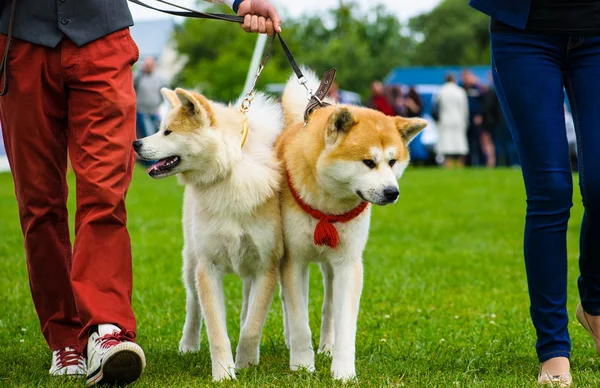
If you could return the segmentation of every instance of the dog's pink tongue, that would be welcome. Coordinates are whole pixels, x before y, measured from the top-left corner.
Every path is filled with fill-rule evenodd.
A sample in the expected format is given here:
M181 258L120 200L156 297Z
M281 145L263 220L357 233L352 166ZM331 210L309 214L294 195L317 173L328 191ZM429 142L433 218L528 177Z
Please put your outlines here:
M160 160L149 167L147 171L147 174L155 170L157 170L166 163L167 160L165 159L161 160Z

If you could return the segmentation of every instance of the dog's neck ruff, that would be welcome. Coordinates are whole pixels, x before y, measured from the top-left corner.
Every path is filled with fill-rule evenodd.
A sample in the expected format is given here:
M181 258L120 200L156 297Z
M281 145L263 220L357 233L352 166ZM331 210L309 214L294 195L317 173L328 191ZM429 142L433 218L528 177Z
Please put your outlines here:
M292 183L289 171L286 171L287 182L293 197L302 210L310 215L314 218L319 220L315 228L314 235L314 245L324 245L335 249L340 241L339 235L333 223L338 222L344 223L350 221L360 215L368 206L368 202L364 201L350 211L340 215L329 215L313 208L302 200Z

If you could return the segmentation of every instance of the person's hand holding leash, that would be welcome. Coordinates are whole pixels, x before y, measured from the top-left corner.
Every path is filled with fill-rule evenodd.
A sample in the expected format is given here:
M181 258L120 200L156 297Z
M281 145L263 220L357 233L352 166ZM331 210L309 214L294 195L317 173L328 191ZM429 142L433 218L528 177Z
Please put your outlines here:
M241 25L245 32L265 33L271 36L281 32L281 20L273 5L267 0L242 0L237 10L237 14L240 16L244 16L244 23Z

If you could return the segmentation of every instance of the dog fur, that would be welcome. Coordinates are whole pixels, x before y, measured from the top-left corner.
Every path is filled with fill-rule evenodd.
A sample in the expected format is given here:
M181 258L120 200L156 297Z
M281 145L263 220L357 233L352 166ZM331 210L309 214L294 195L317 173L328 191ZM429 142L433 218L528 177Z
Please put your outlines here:
M158 133L135 142L134 147L141 158L149 160L162 160L149 168L149 174L158 179L177 173L181 183L185 185L183 223L185 245L183 251L183 278L187 292L186 315L180 346L181 353L199 351L202 317L206 325L212 364L213 380L235 378L235 370L259 363L259 348L262 330L277 285L279 264L283 251L279 196L280 178L279 166L272 146L282 127L281 105L258 92L247 115L250 129L246 144L241 148L241 133L245 116L237 109L213 102L198 94L180 89L173 91L164 88L161 93L172 106ZM223 275L234 272L243 279L243 299L240 336L234 364L226 323Z
M304 125L303 114L306 105L305 92L292 76L285 89L282 98L285 128L275 145L279 157L301 199L310 206L326 214L342 214L357 207L363 200L380 206L395 202L398 194L398 180L409 163L408 142L428 124L425 120L417 118L390 117L371 109L347 105L323 107L313 112L308 123ZM313 234L318 220L303 211L296 202L284 177L282 185L281 201L285 251L280 271L281 295L284 311L284 330L286 343L290 351L290 368L314 371L314 355L308 318L308 263L319 262L324 281L324 296L319 351L332 354L331 372L336 379L347 380L355 378L355 344L357 321L363 278L362 254L367 241L370 219L370 205L359 216L348 222L334 224L341 239L337 248L314 245ZM319 84L314 74L304 70L314 91Z

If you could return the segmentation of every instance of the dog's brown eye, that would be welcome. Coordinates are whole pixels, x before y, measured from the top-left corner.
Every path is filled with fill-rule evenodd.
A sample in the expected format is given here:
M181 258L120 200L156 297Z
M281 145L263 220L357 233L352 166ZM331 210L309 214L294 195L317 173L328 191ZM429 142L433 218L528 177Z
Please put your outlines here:
M372 160L363 160L363 163L368 167L372 169L374 169L376 167L376 163Z
M393 159L389 161L390 168L391 167L393 167L395 165L396 161L397 160Z
M167 129L167 130L164 131L164 135L167 136L172 133L172 131Z

